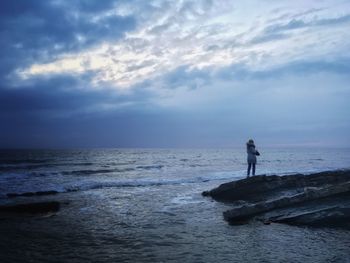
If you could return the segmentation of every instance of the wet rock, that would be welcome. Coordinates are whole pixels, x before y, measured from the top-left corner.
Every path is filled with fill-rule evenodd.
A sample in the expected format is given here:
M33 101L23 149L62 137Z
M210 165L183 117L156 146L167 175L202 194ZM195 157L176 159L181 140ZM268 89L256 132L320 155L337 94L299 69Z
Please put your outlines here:
M209 191L205 191L201 194L204 196L210 196L216 200L225 201L243 200L243 199L257 193L264 192L268 190L272 190L278 187L282 184L282 177L275 175L270 176L263 175L259 176L255 176L244 179L223 184L218 187L213 189Z
M259 202L254 204L244 205L224 212L224 216L225 220L230 221L240 220L251 217L255 215L270 211L275 209L282 208L298 204L305 202L323 198L340 194L350 193L350 182L343 184L339 184L331 186L322 187L317 189L313 188L311 189L307 189L302 193L296 195L283 197L275 200L271 200Z
M17 215L15 214L32 215L49 213L53 213L59 211L60 207L60 203L56 201L49 201L47 202L25 203L21 204L9 205L0 206L0 214L5 215L12 214Z
M289 191L292 193L302 192L304 187L316 187L331 184L335 184L350 181L350 171L336 171L330 172L324 172L308 175L298 174L282 176L273 175L269 176L263 175L255 176L223 184L216 188L202 193L203 196L210 196L219 201L227 201L244 200L259 199L263 200L270 195L278 196L279 192Z
M268 221L272 222L292 224L293 225L297 225L320 226L331 226L346 227L350 227L350 207L344 207L336 206L334 207L329 207L322 209L307 212L290 214L288 215L283 215L269 218Z
M268 220L264 220L263 223L266 225L270 225L271 223L272 222Z
M56 191L37 191L39 192L34 192L18 193L9 193L8 192L7 197L11 198L20 197L28 197L37 196L54 195L59 193Z
M325 172L308 175L297 174L285 176L257 176L223 184L216 188L209 191L203 192L203 196L210 196L216 200L230 203L233 208L223 213L225 220L232 224L247 222L252 218L258 215L265 215L263 222L269 224L272 222L293 224L297 225L332 226L350 226L349 214L350 206L350 171L341 171Z

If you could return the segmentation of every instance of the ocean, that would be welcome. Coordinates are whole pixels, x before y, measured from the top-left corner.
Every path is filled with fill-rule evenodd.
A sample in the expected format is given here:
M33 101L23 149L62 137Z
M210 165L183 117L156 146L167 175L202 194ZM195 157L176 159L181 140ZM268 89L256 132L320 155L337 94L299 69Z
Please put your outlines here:
M345 229L299 227L280 224L264 225L255 221L247 225L230 226L223 219L222 212L230 208L229 204L220 203L201 195L202 191L209 190L225 182L246 177L246 154L244 148L225 149L86 149L64 150L0 150L0 204L49 200L59 200L63 205L55 216L35 218L0 218L0 242L1 262L215 262L219 261L230 262L350 262L350 231ZM278 175L298 173L308 174L327 170L350 169L350 149L338 148L274 148L260 149L256 174ZM58 191L56 195L9 198L7 194L20 194L38 191Z

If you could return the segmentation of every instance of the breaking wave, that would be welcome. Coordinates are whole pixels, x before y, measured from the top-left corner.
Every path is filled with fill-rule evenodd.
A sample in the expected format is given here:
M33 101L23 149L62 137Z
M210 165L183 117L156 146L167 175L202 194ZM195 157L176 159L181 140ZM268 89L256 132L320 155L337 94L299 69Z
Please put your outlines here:
M70 185L62 186L39 191L33 191L29 189L26 191L5 193L4 196L11 197L24 197L39 196L51 194L70 192L83 191L106 188L136 187L151 187L169 185L177 185L184 184L201 183L205 182L221 180L230 179L234 178L231 173L221 173L213 176L197 177L193 178L171 179L138 179L134 180L130 179L120 180L115 180L101 181L95 180L80 182L71 183Z

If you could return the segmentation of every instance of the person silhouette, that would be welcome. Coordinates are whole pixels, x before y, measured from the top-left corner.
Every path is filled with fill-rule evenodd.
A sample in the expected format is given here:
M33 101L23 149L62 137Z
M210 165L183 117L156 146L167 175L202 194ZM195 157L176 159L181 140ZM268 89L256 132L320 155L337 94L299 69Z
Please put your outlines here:
M258 156L261 154L255 149L255 145L253 140L251 139L246 143L247 153L247 161L248 165L247 172L247 179L250 175L251 167L252 169L252 173L253 177L255 175L256 165L257 160L256 156Z

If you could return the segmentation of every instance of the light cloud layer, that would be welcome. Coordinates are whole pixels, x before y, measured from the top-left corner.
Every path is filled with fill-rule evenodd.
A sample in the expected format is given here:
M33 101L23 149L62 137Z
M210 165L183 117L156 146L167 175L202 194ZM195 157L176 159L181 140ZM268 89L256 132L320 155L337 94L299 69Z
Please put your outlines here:
M80 74L90 70L96 72L92 82L96 86L108 83L118 88L128 88L147 79L168 73L181 66L187 66L191 68L220 67L227 65L244 63L251 66L253 70L268 68L295 60L321 57L330 59L335 55L347 51L350 45L350 13L345 15L340 11L350 7L347 3L336 5L326 12L321 7L317 9L310 4L302 8L292 9L290 14L281 15L273 6L252 13L248 21L246 12L241 12L239 4L235 5L230 1L218 2L207 1L179 2L153 2L153 9L148 10L146 18L141 18L135 30L129 31L124 38L114 41L104 42L94 48L77 52L62 54L56 59L48 63L36 63L21 71L22 76L28 78L34 75L43 74ZM114 12L119 13L128 8L124 6L116 6ZM323 43L315 49L316 42ZM250 8L254 7L254 1L250 6L245 6ZM131 13L133 17L138 13Z

